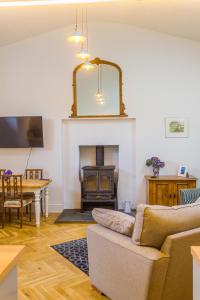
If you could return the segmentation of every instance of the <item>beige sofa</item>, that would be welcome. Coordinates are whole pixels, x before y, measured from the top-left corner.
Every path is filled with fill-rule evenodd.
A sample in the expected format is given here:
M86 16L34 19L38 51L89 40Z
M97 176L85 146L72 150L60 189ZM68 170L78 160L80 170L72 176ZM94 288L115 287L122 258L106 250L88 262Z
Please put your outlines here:
M198 228L170 235L164 241L160 250L152 247L140 246L134 244L131 238L106 228L98 224L88 227L88 245L90 278L92 285L113 300L192 300L192 257L190 253L190 245L200 245L200 228Z

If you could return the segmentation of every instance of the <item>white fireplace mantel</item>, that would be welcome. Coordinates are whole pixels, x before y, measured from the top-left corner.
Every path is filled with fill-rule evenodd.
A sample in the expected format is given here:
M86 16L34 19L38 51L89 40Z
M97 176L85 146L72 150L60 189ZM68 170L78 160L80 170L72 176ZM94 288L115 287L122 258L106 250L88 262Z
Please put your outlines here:
M121 121L132 120L136 120L136 118L134 117L129 117L131 116L126 117L122 117L115 116L111 117L89 117L91 118L87 117L74 117L72 118L70 117L62 119L62 122L73 121L84 121L91 120L89 121L100 120L98 121L105 120L116 120Z
M118 197L119 207L122 207L123 201L130 201L134 205L136 189L136 152L135 154L136 146L136 119L132 117L121 118L117 117L111 118L71 118L62 120L62 137L63 143L62 147L63 165L63 181L64 208L80 208L80 192L79 169L79 146L84 145L108 145L119 145L119 174Z

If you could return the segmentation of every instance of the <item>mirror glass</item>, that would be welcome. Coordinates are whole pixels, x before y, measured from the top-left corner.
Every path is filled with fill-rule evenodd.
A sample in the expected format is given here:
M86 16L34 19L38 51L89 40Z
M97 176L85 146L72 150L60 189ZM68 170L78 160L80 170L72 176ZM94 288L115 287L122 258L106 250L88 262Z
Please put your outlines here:
M78 69L76 76L76 86L77 108L77 116L89 116L120 115L120 78L119 70L115 67L111 65L105 64L93 64L94 68L90 70L86 70L82 68Z

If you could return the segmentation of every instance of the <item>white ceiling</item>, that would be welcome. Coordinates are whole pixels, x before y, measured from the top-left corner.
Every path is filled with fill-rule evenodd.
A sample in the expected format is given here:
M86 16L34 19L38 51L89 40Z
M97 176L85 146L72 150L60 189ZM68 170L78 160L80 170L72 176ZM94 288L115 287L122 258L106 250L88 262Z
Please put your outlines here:
M107 21L133 25L173 35L200 41L200 0L130 0L126 1L113 3L91 4L87 5L89 16L89 21ZM12 43L26 38L53 30L74 23L75 8L76 6L67 4L69 5L63 5L32 7L22 7L0 8L0 46Z

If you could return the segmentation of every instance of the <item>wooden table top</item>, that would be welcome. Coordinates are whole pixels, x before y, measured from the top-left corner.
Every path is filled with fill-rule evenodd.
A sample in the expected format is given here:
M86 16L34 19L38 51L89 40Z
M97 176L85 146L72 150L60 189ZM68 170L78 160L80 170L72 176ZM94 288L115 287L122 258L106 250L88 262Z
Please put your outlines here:
M43 188L48 185L53 181L49 179L36 180L30 179L23 179L22 182L22 186L25 188L33 188L31 189ZM0 181L0 189L2 186L2 181Z
M185 180L189 181L191 180L192 181L197 180L197 178L191 176L189 177L184 177L173 175L169 176L171 175L160 175L162 176L155 177L149 176L145 176L146 180L155 180L159 181L160 180L173 181L177 180L175 181L187 181Z
M0 248L0 281L2 281L17 263L19 257L22 253L25 246L17 245L1 245Z

